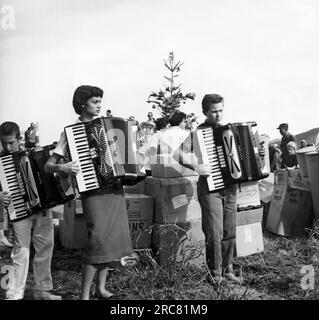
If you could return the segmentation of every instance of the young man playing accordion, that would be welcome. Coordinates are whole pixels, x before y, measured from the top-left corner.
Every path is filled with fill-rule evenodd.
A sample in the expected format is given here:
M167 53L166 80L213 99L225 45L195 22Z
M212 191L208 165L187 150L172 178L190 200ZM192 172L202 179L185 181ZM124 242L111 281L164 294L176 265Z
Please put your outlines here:
M231 185L223 189L214 191L209 191L207 177L211 174L207 164L203 164L193 163L187 155L192 149L197 156L199 155L199 147L192 138L192 134L190 134L179 148L174 152L174 158L182 165L194 171L198 172L199 176L197 192L202 212L202 228L205 235L206 251L206 259L210 274L208 280L218 284L225 280L237 284L241 284L241 279L234 274L233 265L233 260L236 237L236 220L237 204L236 200L237 188L237 184ZM206 118L205 122L199 125L197 129L201 129L210 127L215 128L220 127L223 115L224 103L223 98L217 94L206 94L202 101L202 111ZM265 156L265 148L261 147L260 152L261 156Z
M6 293L6 300L18 300L23 299L26 281L29 267L30 249L31 238L35 249L35 254L33 260L33 270L35 286L33 293L34 300L61 300L61 296L54 295L49 291L53 289L51 271L51 262L54 243L54 233L52 217L52 210L42 210L22 220L12 222L14 234L14 244L11 256L13 267L13 274L12 278L9 282L9 288ZM8 154L15 152L24 151L20 143L20 130L18 125L13 122L3 122L0 127L0 138L3 149L1 155ZM0 191L0 203L5 211L11 201L11 196L8 192Z

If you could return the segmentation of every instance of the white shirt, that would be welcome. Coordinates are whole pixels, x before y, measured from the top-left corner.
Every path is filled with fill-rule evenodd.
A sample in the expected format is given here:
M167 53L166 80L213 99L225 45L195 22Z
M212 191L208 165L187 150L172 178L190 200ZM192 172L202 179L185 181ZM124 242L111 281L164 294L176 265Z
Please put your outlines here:
M54 151L55 154L59 155L64 157L68 152L68 145L65 133L65 131L63 131L60 136L60 138L58 142ZM80 120L80 118L77 118L75 122L75 123L79 123L83 121Z
M160 149L161 153L165 154L174 153L189 135L189 131L183 129L178 126L174 126L169 128L162 132L160 139Z

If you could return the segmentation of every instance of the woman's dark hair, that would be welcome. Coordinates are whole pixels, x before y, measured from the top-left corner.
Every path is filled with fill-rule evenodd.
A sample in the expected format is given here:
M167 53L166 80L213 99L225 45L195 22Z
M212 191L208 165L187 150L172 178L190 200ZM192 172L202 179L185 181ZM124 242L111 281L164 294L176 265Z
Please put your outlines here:
M218 94L207 94L203 97L202 104L202 110L205 115L209 110L211 104L216 104L224 101L223 97Z
M9 121L1 124L0 129L0 136L8 136L15 135L17 139L20 139L20 129L18 125L14 122L9 122Z
M75 90L73 97L73 105L74 109L77 114L81 115L82 109L82 105L85 105L90 98L94 97L98 97L102 98L103 96L103 90L97 87L86 85L82 85Z
M182 112L175 112L171 117L169 121L169 122L171 126L178 126L185 118L186 120L186 114Z
M169 123L169 120L166 118L159 118L155 120L156 128L156 130L160 130L165 128Z

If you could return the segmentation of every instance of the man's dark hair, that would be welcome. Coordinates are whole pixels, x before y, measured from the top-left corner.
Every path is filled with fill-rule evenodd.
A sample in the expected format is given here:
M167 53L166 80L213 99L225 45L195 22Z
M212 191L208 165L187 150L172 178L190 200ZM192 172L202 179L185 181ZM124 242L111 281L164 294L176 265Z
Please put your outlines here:
M111 110L109 109L106 111L111 113Z
M82 110L81 106L86 104L89 99L93 97L103 97L103 90L97 87L86 85L82 85L75 90L73 98L73 106L76 113L80 115Z
M169 120L166 118L159 118L155 120L156 128L156 130L160 130L165 128L169 123Z
M169 122L171 126L178 126L185 118L186 120L186 114L182 112L175 112L171 117L169 121Z
M224 101L223 97L218 94L207 94L203 97L202 102L202 110L204 114L209 111L211 103L212 104L216 104Z
M0 129L0 136L8 136L15 135L17 139L20 139L20 129L18 125L14 122L9 122L9 121L1 124Z

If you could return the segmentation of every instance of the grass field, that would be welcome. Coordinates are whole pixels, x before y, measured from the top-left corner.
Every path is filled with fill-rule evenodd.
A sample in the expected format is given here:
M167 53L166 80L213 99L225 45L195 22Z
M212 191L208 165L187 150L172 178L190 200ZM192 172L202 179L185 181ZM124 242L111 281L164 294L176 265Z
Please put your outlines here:
M296 299L319 299L319 224L307 232L307 237L296 239L289 239L264 232L264 252L246 257L235 258L235 271L242 276L245 281L244 285L231 285L224 283L219 286L207 283L207 272L205 267L201 268L186 266L180 263L175 263L164 268L159 266L153 258L150 252L142 253L137 265L130 268L116 267L110 274L105 287L113 293L121 294L124 300L152 299L161 300L192 300L255 299L261 300ZM66 250L56 243L52 263L52 271L55 293L62 295L63 299L79 299L81 282L81 263L82 251ZM10 250L6 248L1 248L1 254L0 267L10 263ZM31 299L31 293L33 284L32 273L29 271L25 299ZM313 287L302 277L311 275L312 271L316 277ZM4 292L1 288L0 299L4 299ZM302 283L308 285L308 289L302 288ZM29 270L32 271L32 263ZM94 292L94 285L91 291Z

